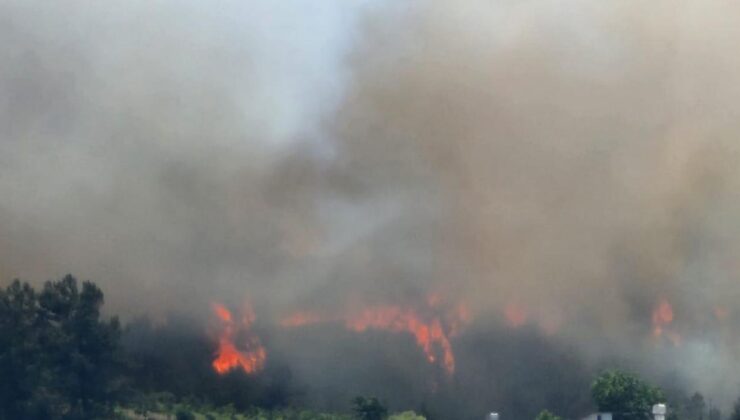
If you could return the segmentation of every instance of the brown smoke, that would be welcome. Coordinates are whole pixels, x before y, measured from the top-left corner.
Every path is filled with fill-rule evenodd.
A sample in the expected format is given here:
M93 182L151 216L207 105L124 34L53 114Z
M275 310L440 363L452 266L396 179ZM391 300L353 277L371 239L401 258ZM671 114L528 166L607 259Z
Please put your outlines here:
M384 15L370 21L366 43L351 56L356 74L347 102L333 124L342 142L348 177L366 181L382 196L409 201L408 211L424 222L417 247L428 251L431 272L414 278L434 284L456 285L479 311L503 312L511 301L527 309L542 324L555 319L565 335L598 354L612 347L641 358L656 349L643 339L652 308L664 294L676 304L676 327L687 337L676 354L656 350L656 358L674 360L698 384L726 401L732 398L731 375L719 373L739 356L730 344L705 331L726 328L711 322L713 307L727 305L737 293L738 213L740 209L737 111L738 61L731 52L740 35L734 19L739 8L727 2L712 10L666 2L583 2L561 3L486 1L457 4L441 1L415 3L400 22Z
M740 240L740 185L738 108L740 63L734 50L740 40L739 7L733 3L606 1L540 2L507 0L456 2L438 0L354 6L341 2L289 10L263 2L222 2L215 8L188 2L130 2L101 6L77 3L36 6L21 0L0 5L0 222L0 278L39 281L69 272L102 285L111 312L163 314L176 310L208 315L210 301L240 302L249 295L257 312L282 313L284 308L341 309L349 299L392 305L437 292L469 304L476 319L505 324L507 306L557 339L568 340L590 357L616 356L679 367L695 387L726 403L733 399L739 309L737 305ZM682 337L681 347L653 340L652 312L662 298L672 304L671 329Z

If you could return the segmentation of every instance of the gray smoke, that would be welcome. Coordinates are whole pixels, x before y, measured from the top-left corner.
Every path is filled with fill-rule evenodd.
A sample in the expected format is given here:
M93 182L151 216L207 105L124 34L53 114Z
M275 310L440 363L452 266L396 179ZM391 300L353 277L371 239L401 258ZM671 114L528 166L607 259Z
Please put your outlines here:
M692 385L725 406L736 397L739 274L740 222L738 118L740 7L732 3L605 1L483 1L340 2L134 1L100 4L73 1L50 3L8 0L0 6L0 278L40 281L70 272L101 285L111 313L160 317L173 311L207 315L210 301L254 301L268 319L294 307L341 307L351 298L379 302L417 299L432 290L468 302L477 319L500 323L507 304L525 308L530 323L577 347L587 360L621 357L662 372L676 368ZM671 302L676 317L668 328L682 338L679 346L652 336L651 313L661 297Z

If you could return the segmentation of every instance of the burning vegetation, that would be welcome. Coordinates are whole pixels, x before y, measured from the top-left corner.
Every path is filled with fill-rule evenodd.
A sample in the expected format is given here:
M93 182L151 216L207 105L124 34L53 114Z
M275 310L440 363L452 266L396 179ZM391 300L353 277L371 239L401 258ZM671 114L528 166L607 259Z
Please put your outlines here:
M696 2L611 0L562 2L488 0L356 1L204 1L58 2L7 0L0 5L0 286L8 286L0 303L0 399L6 407L0 420L65 417L96 406L87 400L112 401L105 385L235 407L302 407L347 412L354 396L375 396L393 409L412 409L438 419L477 419L490 409L531 418L540 407L574 419L589 408L588 385L602 367L630 368L661 387L676 402L695 389L712 396L712 403L727 411L734 403L740 369L740 262L740 58L740 2L726 1L703 8ZM93 322L103 301L89 285L76 293L68 282L37 290L11 281L21 277L35 285L69 270L95 280L107 294L104 314L119 314L123 324ZM127 361L118 367L110 345L120 337ZM238 305L246 294L252 305Z
M226 307L220 304L213 304L213 310L220 321L217 352L212 364L214 370L220 374L224 374L233 369L240 368L247 374L255 373L264 367L266 356L266 352L259 339L251 330L255 317L254 313L250 305L245 304L242 309L240 322L235 322L231 313Z
M504 315L507 325L513 328L518 328L523 326L527 323L528 319L528 313L526 309L518 304L510 303L505 306L504 311Z
M101 390L69 388L47 375L24 377L9 375L3 389L33 389L36 380L44 384L30 402L20 393L0 399L0 418L10 412L24 418L32 410L60 410L58 400L74 400L80 391L93 403L73 408L75 413L110 413L112 400L152 414L172 409L208 412L214 405L264 415L279 407L305 405L328 411L347 411L346 401L375 401L372 411L385 410L375 399L357 399L352 396L376 391L392 408L414 408L433 417L475 419L492 406L514 418L533 415L543 406L572 418L589 410L588 389L600 365L587 365L570 347L555 344L558 337L549 335L544 329L522 325L514 329L504 317L498 329L471 316L465 305L447 304L443 298L421 299L414 305L370 305L327 317L304 311L287 316L274 325L261 325L259 332L271 338L265 342L256 332L254 310L247 303L235 312L221 303L212 303L211 335L196 327L191 319L170 318L156 322L131 322L123 329L123 353L118 355L119 323L99 321L102 292L89 282L79 292L75 278L68 277L58 282L49 282L37 296L31 287L17 282L0 292L0 329L3 334L0 349L0 372L7 374L30 360L43 360L43 370L71 369L66 375L83 380L89 373L66 365L60 351L70 344L101 374L96 380ZM673 377L662 380L667 393L642 383L638 378L613 371L600 375L592 390L599 406L617 413L632 402L613 399L614 390L628 390L627 397L640 402L640 413L654 401L665 401L682 415L678 419L699 420L708 412L700 393L687 397ZM651 337L668 337L682 326L668 299L659 297L647 324L652 325ZM371 331L386 335L376 343L359 338ZM552 381L535 381L520 373L533 370ZM415 375L421 383L398 387L398 381ZM390 354L400 358L398 366L387 366ZM317 395L332 396L323 404L313 399ZM322 373L318 378L307 374L313 367ZM451 380L437 381L438 373ZM374 366L375 372L368 373L365 366ZM419 366L434 366L425 373ZM43 399L51 391L55 399ZM410 368L400 376L398 369ZM122 355L128 362L118 364ZM660 355L662 346L654 346Z
M424 352L429 363L436 363L438 360L449 374L453 374L455 369L455 361L448 335L443 329L441 322L437 317L429 320L422 320L418 313L410 309L393 306L380 307L369 308L351 316L346 320L345 325L348 329L358 332L362 332L368 329L376 329L394 332L403 332L412 334L415 338L418 345Z
M347 330L359 333L372 330L411 334L429 363L441 366L447 374L452 375L455 370L455 359L450 338L460 333L461 329L472 320L469 309L462 303L445 312L441 296L437 294L430 294L422 306L418 310L413 306L389 305L368 306L363 308L354 308L339 316L322 316L318 313L303 311L293 313L280 320L280 326L287 328L296 328L319 323L332 323L344 326Z
M676 332L671 330L671 325L674 319L674 313L673 308L669 301L662 296L658 301L652 313L652 318L653 334L655 338L666 337L674 346L679 346L681 342L681 336Z

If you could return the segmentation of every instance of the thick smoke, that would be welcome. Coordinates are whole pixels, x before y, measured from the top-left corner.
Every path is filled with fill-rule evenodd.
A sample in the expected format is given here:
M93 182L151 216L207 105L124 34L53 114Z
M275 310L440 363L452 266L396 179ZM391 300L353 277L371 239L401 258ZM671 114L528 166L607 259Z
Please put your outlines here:
M339 7L339 2L318 6L307 3L278 7L266 2L222 2L217 6L188 2L124 2L114 5L91 5L81 1L46 6L20 1L3 4L2 71L2 204L0 208L2 252L0 267L3 278L46 279L69 271L94 280L105 288L113 312L167 311L176 309L208 311L207 303L213 298L248 294L273 296L283 291L300 290L309 278L299 266L303 255L321 239L318 205L325 200L320 169L333 147L321 131L320 118L337 107L347 73L341 57L353 39L353 22L360 7Z
M514 375L537 375L506 370L518 357L540 361L545 353L576 349L583 360L567 362L575 371L616 359L664 379L669 372L726 406L737 393L738 255L740 248L740 182L737 101L740 80L738 6L732 3L606 1L598 2L471 1L464 4L440 0L378 3L314 2L122 2L117 4L5 2L0 6L0 135L0 277L40 281L69 272L96 281L106 293L109 311L125 315L185 313L205 318L214 299L236 305L248 297L266 323L295 308L341 311L349 304L415 302L431 291L468 303L477 321L455 344L460 364L456 386L483 408L487 397L470 394L469 388L498 389L490 401L516 408L504 390ZM670 327L680 343L652 336L651 313L661 298L671 302L675 315ZM550 338L523 338L502 331L507 307L525 312L529 328L542 329ZM402 374L406 401L423 401L428 381ZM392 373L374 370L376 384L400 382ZM291 339L274 332L287 361ZM363 350L355 349L342 361L362 359ZM333 376L323 390L349 379ZM550 389L560 375L553 374L542 387ZM303 371L304 378L320 378L319 372Z
M477 311L498 310L511 301L528 308L538 322L554 324L589 353L601 356L613 349L622 357L654 358L652 364L678 369L724 404L735 397L733 364L737 356L731 332L737 316L715 317L716 309L735 307L738 239L738 182L735 101L738 64L730 52L739 34L732 22L735 5L709 10L660 2L648 4L617 2L600 3L478 2L462 7L435 2L414 8L402 25L384 18L371 23L369 40L351 56L358 70L346 105L336 119L351 178L372 179L379 196L388 197L388 185L419 207L410 211L427 216L431 207L436 211L419 231L435 236L413 248L429 247L434 283L461 285ZM653 342L646 342L652 309L661 296L673 301L683 344L676 350L655 351Z

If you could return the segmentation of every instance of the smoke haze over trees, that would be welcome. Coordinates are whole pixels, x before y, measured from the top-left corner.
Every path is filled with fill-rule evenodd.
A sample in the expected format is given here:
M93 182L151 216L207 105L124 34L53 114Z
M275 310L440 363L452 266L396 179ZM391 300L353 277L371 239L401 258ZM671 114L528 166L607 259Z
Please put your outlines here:
M183 394L207 385L215 334L212 303L222 303L235 312L248 300L256 314L252 330L269 353L263 375L276 377L274 395L295 395L317 407L345 406L355 395L376 395L391 405L438 410L550 410L565 417L589 408L589 381L601 367L629 367L664 387L667 397L697 390L730 413L740 372L740 281L740 195L738 124L740 7L733 2L607 1L542 2L473 0L463 5L448 1L222 1L56 2L52 4L10 0L0 6L0 285L21 277L36 285L69 272L95 280L106 293L106 310L130 323L123 345L164 373L139 379L152 390L178 377ZM453 376L427 360L447 344L456 358ZM444 330L426 346L418 327ZM299 311L300 328L282 328L281 321ZM469 312L458 325L448 316L458 304ZM149 344L182 350L180 354L157 354ZM356 323L353 310L370 316L376 324ZM377 307L392 312L396 319L375 318ZM180 366L201 362L184 375Z
M83 282L81 291L75 278L69 275L60 280L46 282L41 292L16 280L0 292L0 372L4 378L0 392L0 419L40 419L137 418L136 413L174 412L177 418L192 418L194 410L212 414L214 409L226 416L248 413L283 418L348 418L346 414L317 414L300 409L307 407L338 413L352 412L356 419L388 419L387 403L397 411L415 406L427 419L442 418L476 419L490 406L498 407L504 415L517 419L533 418L541 406L577 419L593 407L614 414L616 419L649 419L652 405L663 401L671 404L670 418L678 420L702 420L707 410L703 395L675 393L667 398L662 390L629 373L616 370L603 371L590 385L592 405L585 396L587 373L579 363L537 335L516 336L510 333L494 334L515 347L541 349L537 352L522 350L519 357L507 353L506 346L477 345L461 348L495 350L495 354L465 354L466 369L471 361L493 365L463 371L454 380L423 372L426 364L419 365L422 376L389 368L385 348L403 349L404 343L396 337L332 337L333 346L357 349L345 358L355 361L342 367L324 357L313 357L308 364L321 371L340 368L348 371L343 378L332 375L306 375L306 365L279 352L286 344L266 341L270 357L265 368L251 373L237 368L221 373L210 366L219 344L193 329L193 320L179 319L158 327L143 318L127 325L122 334L117 319L100 320L103 293L92 282ZM470 378L493 372L504 379L496 388L485 382L476 383ZM280 338L298 348L306 342L301 335ZM537 414L537 419L561 419L545 408ZM418 417L412 410L393 415L389 419ZM377 390L384 397L347 396ZM379 375L361 371L376 363ZM717 409L709 409L710 419L720 420ZM403 384L416 375L421 384ZM328 331L308 336L326 338ZM413 361L412 354L398 356ZM530 370L536 371L538 375L521 374ZM427 383L424 394L415 394ZM314 355L314 349L300 349Z

